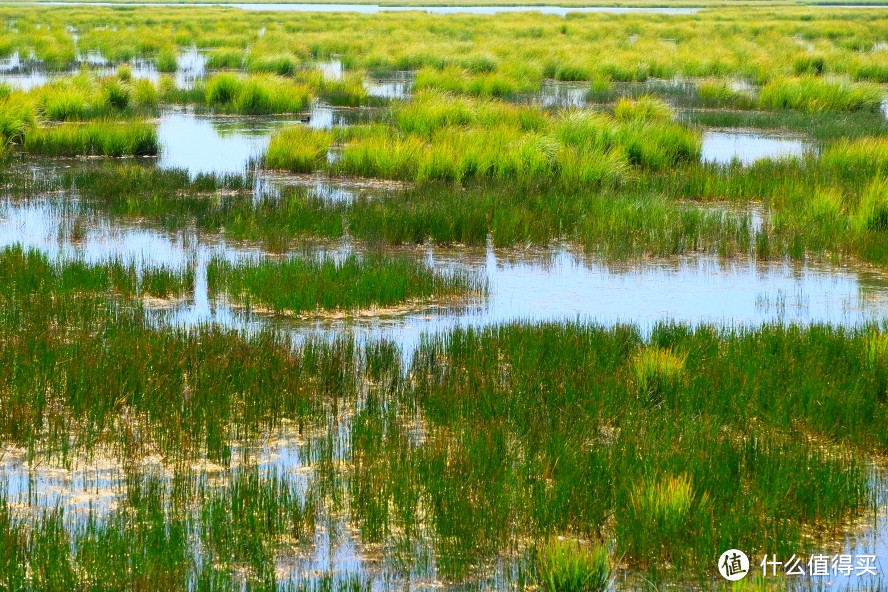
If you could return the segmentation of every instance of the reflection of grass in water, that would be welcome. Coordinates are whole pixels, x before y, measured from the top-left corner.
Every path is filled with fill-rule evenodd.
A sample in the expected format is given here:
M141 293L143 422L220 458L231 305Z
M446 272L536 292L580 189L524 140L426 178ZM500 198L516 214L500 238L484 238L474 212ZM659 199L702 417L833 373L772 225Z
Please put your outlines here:
M157 268L145 267L140 269L135 263L125 263L119 260L113 260L103 263L88 263L81 261L52 262L44 255L36 251L25 251L16 245L0 251L0 267L7 282L14 280L8 287L16 291L18 297L25 297L32 291L46 292L54 297L74 298L83 293L117 295L129 298L143 296L163 298L178 298L194 292L194 274L190 267L178 272L164 267Z
M176 589L203 577L235 577L234 564L259 581L270 581L276 559L309 537L319 517L336 514L354 525L366 543L383 542L383 555L438 577L472 582L500 562L531 561L533 544L559 534L610 545L626 564L651 571L709 578L713 548L769 549L781 555L821 546L854 515L873 504L865 463L868 455L888 449L883 369L869 361L878 330L778 327L734 331L661 325L644 341L633 327L602 328L578 324L515 324L478 330L461 329L425 338L406 369L396 347L384 342L309 342L296 346L273 331L245 335L208 326L185 331L148 324L137 307L111 304L101 296L61 291L44 261L31 257L15 267L0 267L0 355L2 359L0 439L29 449L33 458L79 456L99 445L115 450L129 467L146 453L159 452L175 477L165 485L140 484L137 470L128 478L120 512L81 531L51 512L25 531L15 521L0 520L10 557L18 557L28 536L31 562L47 559L40 577L69 584L82 564L109 581L143 569ZM227 466L286 420L308 434L299 454L314 468L308 490L297 487L294 475L243 470L221 486L190 482L180 462L205 457ZM685 360L682 380L672 381L668 406L652 406L637 393L638 351L660 351ZM106 562L91 561L95 548L116 550ZM136 556L136 564L114 558ZM190 562L193 552L208 560Z
M201 231L222 232L231 239L259 241L277 251L285 251L293 240L302 237L338 238L343 234L343 221L340 207L310 196L299 190L284 190L280 197L255 200L250 190L254 181L253 177L201 174L191 179L187 171L125 165L106 168L101 167L74 172L62 181L63 186L76 186L88 205L117 216L147 218L176 230L194 222Z
M753 128L765 130L779 130L802 133L818 140L827 141L843 138L856 138L864 136L881 135L888 131L885 118L880 113L860 112L846 113L839 116L833 113L805 113L794 111L765 112L761 111L730 111L707 110L703 111L686 111L681 114L681 120L696 125L723 128Z
M440 183L371 195L360 195L348 203L329 203L296 186L282 189L279 196L255 200L251 194L252 178L203 175L191 180L184 171L160 171L134 166L99 168L70 174L63 181L37 184L12 170L8 173L11 193L27 195L57 187L77 186L85 203L114 215L147 218L178 230L193 221L201 230L223 231L231 238L260 241L277 250L286 250L294 239L306 237L338 238L347 222L350 235L373 242L396 244L424 243L485 245L489 236L496 246L544 244L561 239L583 244L586 251L613 258L705 252L730 255L754 252L761 258L853 255L868 261L884 261L888 255L880 216L883 160L878 140L862 140L828 146L819 160L811 156L773 161L763 160L747 166L700 164L644 174L608 191L580 190L568 193L552 187L503 188L481 183L467 183L464 189ZM723 201L741 205L762 200L766 223L753 231L751 216L706 207L706 202Z
M208 280L211 293L225 296L237 303L242 303L248 307L269 308L277 312L296 313L320 310L349 310L383 307L463 297L484 288L467 276L458 274L445 275L437 273L424 264L411 259L395 259L378 256L357 257L353 256L339 262L333 260L289 259L282 261L265 260L258 263L244 261L232 263L219 259L211 261L208 270Z

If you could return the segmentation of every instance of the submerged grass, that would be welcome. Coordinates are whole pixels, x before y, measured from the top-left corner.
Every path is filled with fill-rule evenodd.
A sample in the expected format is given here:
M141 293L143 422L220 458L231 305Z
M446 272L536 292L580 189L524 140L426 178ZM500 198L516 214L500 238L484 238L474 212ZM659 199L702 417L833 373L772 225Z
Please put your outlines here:
M254 181L252 177L203 175L191 176L186 170L164 170L134 165L114 165L97 167L72 173L61 180L61 186L78 189L86 204L116 216L149 219L171 229L181 229L184 225L193 224L200 230L211 232L223 232L227 238L262 242L270 249L285 251L293 241L303 238L340 238L344 231L342 209L300 189L283 190L279 196L256 200L250 191Z
M31 514L29 526L0 509L7 577L21 586L70 588L81 580L120 582L150 574L169 589L190 589L198 581L244 574L258 589L277 584L279 559L310 540L320 511L344 516L366 544L383 543L384 566L417 560L417 575L471 582L519 550L558 536L589 541L589 554L561 546L527 558L534 579L566 583L608 581L609 547L622 563L649 572L677 570L685 577L710 578L714 550L733 544L756 553L822 551L855 515L874 506L865 460L888 450L886 382L879 328L765 327L742 330L660 325L645 339L634 326L606 328L578 323L507 325L426 335L406 368L403 353L387 342L309 341L297 345L270 330L245 334L204 326L182 331L152 324L137 305L110 301L105 292L61 291L61 273L40 257L9 249L0 270L0 403L0 441L27 449L30 458L70 459L105 447L131 466L149 454L158 454L178 477L154 485L129 478L120 510L81 529L61 514ZM227 483L189 485L182 468L197 457L230 466L285 424L320 439L303 450L313 462L309 486L294 486L295 475L233 470ZM278 294L302 288L292 262L266 262L247 269L244 290L279 284ZM639 376L665 395L657 405L638 395ZM410 549L427 549L435 564L426 568Z
M422 304L434 300L464 299L484 289L482 284L463 274L443 275L412 259L387 258L378 255L363 257L350 256L339 262L332 260L289 259L282 261L265 260L257 263L242 262L232 263L219 259L212 260L208 269L208 280L211 293L226 295L230 300L248 307L270 309L279 313L296 313L320 311L350 310Z
M140 268L135 264L114 260L103 263L89 263L82 261L53 262L40 252L31 250L26 251L17 245L0 250L0 272L6 279L8 288L15 291L21 298L33 291L45 291L54 297L87 293L128 298L143 296L151 296L160 298L181 297L194 292L194 272L189 268L179 271L163 267L155 268L150 267Z

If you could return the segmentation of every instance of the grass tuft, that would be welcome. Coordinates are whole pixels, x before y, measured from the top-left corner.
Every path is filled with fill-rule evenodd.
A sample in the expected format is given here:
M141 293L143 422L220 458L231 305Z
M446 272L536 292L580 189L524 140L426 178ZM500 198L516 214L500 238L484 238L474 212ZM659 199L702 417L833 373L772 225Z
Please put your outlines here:
M597 544L591 547L583 546L579 542L553 537L537 550L537 570L541 589L547 592L603 592L607 590L610 582L612 569L606 548Z

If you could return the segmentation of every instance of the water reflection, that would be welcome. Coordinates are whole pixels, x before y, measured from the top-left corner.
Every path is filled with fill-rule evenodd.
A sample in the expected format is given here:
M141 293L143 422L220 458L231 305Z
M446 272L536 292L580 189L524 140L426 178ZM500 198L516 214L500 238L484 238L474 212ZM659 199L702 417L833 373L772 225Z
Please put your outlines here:
M801 156L810 150L806 142L796 136L781 135L744 131L705 131L703 135L702 160L722 164L728 164L735 160L747 165L761 159L776 159L789 156Z

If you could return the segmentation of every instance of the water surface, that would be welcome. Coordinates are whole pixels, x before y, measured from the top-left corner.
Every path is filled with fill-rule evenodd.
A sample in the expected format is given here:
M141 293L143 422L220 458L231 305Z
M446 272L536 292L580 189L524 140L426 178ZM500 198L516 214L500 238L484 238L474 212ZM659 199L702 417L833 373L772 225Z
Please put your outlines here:
M811 150L806 142L801 138L797 136L763 133L748 131L726 131L719 130L703 132L702 160L722 164L728 164L736 159L743 164L747 165L761 159L776 159L789 156L800 156Z

